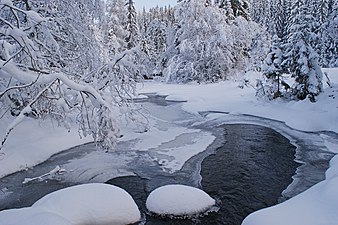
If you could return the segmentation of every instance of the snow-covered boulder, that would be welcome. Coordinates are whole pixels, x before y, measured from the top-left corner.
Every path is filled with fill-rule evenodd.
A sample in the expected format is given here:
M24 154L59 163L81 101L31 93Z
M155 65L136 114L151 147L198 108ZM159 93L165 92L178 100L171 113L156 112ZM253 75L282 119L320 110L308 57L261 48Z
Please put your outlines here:
M50 212L40 211L42 210L31 208L23 208L21 209L17 209L5 210L0 212L0 224L3 225L72 225L71 223L62 217L58 215L54 214Z
M54 213L61 216L67 220L73 225L90 225L94 224L107 225L122 225L134 223L140 221L140 212L132 197L124 190L116 186L105 184L84 184L59 190L49 194L39 200L33 204L32 208Z
M179 216L177 217L186 216L190 216L205 212L213 206L215 205L215 200L211 198L208 194L201 190L193 187L181 185L167 185L158 188L151 192L146 201L146 206L149 211L158 215L165 216Z

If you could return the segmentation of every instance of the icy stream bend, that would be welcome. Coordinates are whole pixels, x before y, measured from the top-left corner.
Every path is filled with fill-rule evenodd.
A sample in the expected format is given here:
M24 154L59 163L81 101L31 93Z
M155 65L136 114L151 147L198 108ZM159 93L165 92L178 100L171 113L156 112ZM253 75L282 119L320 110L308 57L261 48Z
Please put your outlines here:
M28 206L46 194L55 190L80 183L97 182L106 182L119 185L132 194L142 211L146 212L143 206L145 196L158 186L175 183L198 187L202 184L203 188L207 189L224 202L223 196L231 197L231 192L219 193L227 187L220 188L214 192L215 186L206 185L206 183L217 183L208 178L213 178L224 181L220 186L228 183L224 178L205 174L222 171L214 167L209 170L202 167L211 158L214 162L213 156L217 156L217 152L228 155L228 151L216 151L216 155L213 155L216 149L230 143L226 138L234 135L224 135L224 129L234 130L245 139L246 134L256 136L259 130L263 136L273 136L271 144L277 139L277 144L284 143L283 147L289 153L276 156L286 156L288 160L287 164L277 162L281 158L273 156L277 168L283 164L285 169L289 169L288 175L276 189L278 193L273 193L274 198L263 203L264 206L274 204L279 200L291 197L324 179L324 174L328 166L328 162L333 155L327 152L322 137L338 139L334 134L307 133L290 129L281 122L245 115L230 115L225 113L207 112L200 115L193 115L181 110L181 103L168 102L162 97L149 95L149 99L143 101L144 109L153 131L137 136L126 136L118 145L116 151L108 153L96 150L94 144L89 144L73 148L53 156L47 161L31 169L8 176L0 180L0 209ZM61 174L51 175L41 182L37 181L26 184L21 184L25 177L35 177L54 169L58 165L67 172ZM202 220L196 219L184 221L176 221L154 218L147 218L147 224L199 224ZM202 218L203 224L208 221L213 221L217 224L238 224L239 218L232 222L226 221L217 215L213 214L208 217ZM291 185L287 188L297 164L293 162L294 149L281 134L288 138L293 145L297 146L296 160L302 163L297 172ZM270 145L265 143L253 149L258 151L261 157L263 147ZM216 166L228 164L223 160L211 164ZM255 207L249 206L251 211L256 210L262 206ZM276 132L265 127L272 127ZM233 141L241 139L232 137ZM258 142L253 139L245 141ZM204 176L202 182L200 173ZM241 177L234 173L234 177ZM284 195L279 195L282 190ZM243 146L239 142L239 147Z

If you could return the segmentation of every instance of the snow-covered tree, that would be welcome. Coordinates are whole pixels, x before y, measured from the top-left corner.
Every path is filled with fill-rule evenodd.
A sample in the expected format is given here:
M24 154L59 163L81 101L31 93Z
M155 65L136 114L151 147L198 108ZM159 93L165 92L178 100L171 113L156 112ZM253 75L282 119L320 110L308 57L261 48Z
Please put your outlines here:
M321 39L320 60L322 66L327 67L338 67L338 59L337 54L338 56L338 2L336 1L335 3L331 2L332 3L328 5L328 16L326 20L322 25L321 30L321 34L320 41Z
M205 0L205 6L207 7L212 5L212 0Z
M127 44L127 48L130 49L138 45L138 30L136 13L135 4L133 0L127 0L126 7L127 5L127 20L126 29L128 33L128 35L126 39Z
M154 69L153 73L156 74L161 74L162 69L163 71L163 66L161 61L162 55L166 50L167 32L167 28L164 22L157 19L154 19L149 23L146 35L149 38L147 39L148 53L149 58L154 64Z
M175 16L179 28L176 33L176 41L172 44L176 47L177 53L171 58L165 71L167 81L171 82L173 81L186 82L196 80L201 82L206 81L216 81L225 78L230 68L231 61L230 57L231 54L227 52L227 47L226 30L228 26L225 21L224 17L217 8L211 7L205 7L204 0L192 0L188 2L181 3L176 9Z
M250 51L254 52L257 47L253 45L253 40L258 40L258 33L262 31L257 24L239 16L231 20L224 16L224 10L217 5L206 7L203 0L191 0L180 4L176 7L175 16L177 24L176 36L173 43L168 46L168 51L176 50L171 56L164 71L168 82L187 82L191 81L206 82L213 82L226 79L232 70L244 70L249 62ZM257 41L257 46L261 45Z
M55 119L60 124L69 128L69 121L78 121L80 134L93 136L95 140L101 142L104 147L111 148L115 139L119 136L119 130L115 119L120 107L124 105L124 100L134 88L134 80L124 73L124 77L116 76L122 74L113 72L128 67L134 67L126 59L127 53L114 57L109 63L102 61L100 45L97 39L99 30L93 29L94 18L89 10L93 6L77 1L17 1L5 0L0 2L0 115L0 119L7 118L12 118L13 122L9 125L5 135L1 140L0 150L5 143L12 130L26 117Z
M231 5L233 10L233 14L235 17L240 16L248 20L250 19L250 15L249 11L250 7L250 1L246 0L231 0Z
M311 22L313 19L306 10L306 6L303 0L296 0L293 5L292 18L292 24L289 28L289 38L286 47L286 53L285 55L286 59L283 63L289 67L293 77L295 78L295 84L293 87L293 95L298 99L302 100L309 97L311 101L315 101L315 97L322 91L322 71L318 64L318 56L310 44L311 39L314 35L312 31Z
M272 45L270 51L265 60L262 69L263 74L264 74L267 79L265 91L265 93L268 97L268 98L272 99L280 97L282 95L281 88L281 82L282 82L281 78L283 71L282 64L281 66L283 59L283 54L280 47L280 40L277 35L274 35L272 42Z
M287 39L287 23L288 19L287 11L288 13L287 4L287 0L275 0L275 4L273 6L275 14L274 21L273 33L277 35L281 40L281 44L285 42L283 41Z
M157 7L151 8L148 13L144 8L143 12L138 14L138 22L140 34L140 47L147 57L143 59L143 63L144 63L149 75L148 79L154 76L162 76L163 68L167 61L168 55L167 49L169 37L171 35L174 25L173 8L169 7Z
M231 18L240 16L248 20L250 19L250 12L249 14L250 6L250 2L247 0L215 0L214 3L215 5L224 10L224 11L228 18Z
M108 42L107 40L109 50L111 55L114 55L127 49L127 45L126 40L128 36L128 31L125 29L127 25L127 9L125 5L125 0L111 0L107 2L107 15L108 25L107 29L108 31L107 36Z
M270 35L265 28L260 26L257 24L253 22L247 22L243 24L245 24L251 27L245 28L249 30L249 35L248 36L252 39L250 40L248 39L243 42L251 45L247 48L246 46L247 51L244 56L244 58L247 53L248 61L248 63L245 68L246 70L261 71L262 67L262 65L269 51L270 45L270 39L271 39Z

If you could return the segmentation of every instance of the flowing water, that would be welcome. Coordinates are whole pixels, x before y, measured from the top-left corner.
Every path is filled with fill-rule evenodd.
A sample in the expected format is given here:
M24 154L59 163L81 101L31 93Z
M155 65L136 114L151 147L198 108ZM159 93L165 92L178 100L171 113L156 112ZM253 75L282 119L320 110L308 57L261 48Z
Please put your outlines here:
M254 125L223 125L221 128L224 133L225 143L215 151L215 153L208 156L202 161L201 172L202 180L201 184L203 190L217 200L219 209L218 212L213 212L201 218L185 219L187 220L179 219L175 220L152 217L147 215L146 224L226 224L233 225L240 224L243 219L250 213L261 208L276 204L282 192L292 181L292 176L299 164L294 162L295 148L287 139L270 128ZM156 186L160 186L158 177L143 179L139 177L124 177L111 180L107 182L124 188L133 196L143 212L146 212L145 205L146 197L153 188L152 179L156 179ZM170 183L180 183L179 178L183 175L178 173L173 176ZM195 185L192 183L186 183L184 184ZM134 183L140 184L135 187ZM189 161L188 164L193 162Z
M196 125L196 121L200 121L217 112L207 112L199 117L187 113L181 110L180 103L166 102L164 98L150 95L148 100L142 100L149 111L156 111L156 115L161 115L162 125L168 123L174 123L178 126L194 127L211 133L217 138L206 150L190 158L179 171L169 173L163 169L160 164L153 159L158 156L155 150L147 151L136 151L128 150L133 144L133 140L118 143L116 151L109 153L105 153L97 150L95 144L89 144L73 148L55 155L45 162L31 169L10 175L0 180L0 210L11 208L30 206L37 200L50 192L66 187L82 183L95 182L104 182L122 187L132 195L139 207L143 215L143 223L150 225L173 224L218 224L239 225L248 214L256 210L273 205L297 194L322 180L332 154L328 153L321 142L314 140L319 134L275 128L284 126L279 122L266 120L243 115L229 116L231 123L222 117ZM217 200L218 211L209 213L203 217L197 217L189 219L176 219L162 218L149 215L145 207L146 198L153 189L166 184L183 184L201 188ZM21 183L27 177L35 177L48 172L58 165L66 169L68 173L52 175L41 181L37 180L26 184ZM174 139L179 145L182 140Z

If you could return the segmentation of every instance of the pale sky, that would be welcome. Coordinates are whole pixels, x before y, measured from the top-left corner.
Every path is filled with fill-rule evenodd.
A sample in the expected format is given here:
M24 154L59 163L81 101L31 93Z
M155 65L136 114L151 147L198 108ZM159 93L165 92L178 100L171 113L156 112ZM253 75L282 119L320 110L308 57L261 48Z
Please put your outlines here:
M177 0L134 0L136 9L138 10L142 10L144 5L145 6L147 10L148 9L157 5L160 6L164 6L169 5L173 6L177 4Z

